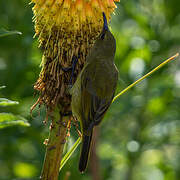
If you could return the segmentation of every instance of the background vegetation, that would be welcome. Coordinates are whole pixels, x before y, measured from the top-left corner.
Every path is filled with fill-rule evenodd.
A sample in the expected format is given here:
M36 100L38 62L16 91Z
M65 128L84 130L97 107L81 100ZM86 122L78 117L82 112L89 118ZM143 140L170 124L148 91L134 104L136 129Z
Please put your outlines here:
M92 164L98 165L99 170L98 178L104 180L180 180L180 63L179 58L153 75L122 96L112 105L98 131L98 142L96 150L100 164L98 164L92 160ZM46 127L42 124L45 114L44 109L36 110L33 114L33 119L30 115L30 107L36 101L37 97L34 92L33 85L38 77L40 69L39 66L41 59L41 51L36 47L38 46L37 39L33 39L34 30L33 30L31 5L28 5L29 1L21 0L0 0L0 29L15 30L22 32L22 35L16 35L0 38L0 86L5 85L6 88L0 90L0 97L5 97L15 101L19 101L19 105L4 107L0 106L0 112L10 112L16 115L20 115L27 119L32 126L28 127L16 126L0 129L0 180L25 179L38 179L43 161L45 150L43 142L48 135L48 126ZM117 5L115 16L112 17L111 26L117 41L116 63L119 70L119 80L117 92L121 90L164 60L179 51L180 45L180 0L122 0ZM79 174L78 168L79 148L65 166L62 171L61 177L63 180L66 174L70 171L70 179L90 180L98 174L90 167L88 172L83 175ZM77 134L72 126L72 131L66 149L68 149L77 138Z

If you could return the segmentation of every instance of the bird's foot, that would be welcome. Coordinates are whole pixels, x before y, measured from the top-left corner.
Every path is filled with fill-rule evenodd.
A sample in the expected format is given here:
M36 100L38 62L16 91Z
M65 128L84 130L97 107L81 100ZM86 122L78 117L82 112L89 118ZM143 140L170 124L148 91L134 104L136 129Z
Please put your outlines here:
M73 56L72 61L72 66L71 67L63 68L62 66L62 70L65 72L71 71L71 75L69 85L70 83L71 88L72 86L72 84L75 72L76 65L78 61L78 58L75 56Z
M73 118L72 121L73 119L73 124L80 138L81 136L82 138L82 134L80 130L79 131L79 126L78 121L75 117L71 117Z
M70 137L70 133L71 125L72 117L71 117L68 122L67 129L67 137Z

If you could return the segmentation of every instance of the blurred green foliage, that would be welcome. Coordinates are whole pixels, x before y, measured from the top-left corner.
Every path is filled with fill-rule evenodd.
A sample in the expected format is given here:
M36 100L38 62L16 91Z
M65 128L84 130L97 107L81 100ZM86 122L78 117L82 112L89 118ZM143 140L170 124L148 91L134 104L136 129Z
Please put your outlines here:
M0 29L0 38L3 37L11 35L19 34L20 35L23 33L16 31L8 31L4 29Z
M7 113L1 112L0 115L0 129L16 125L26 126L30 126L30 125L26 119L18 115L18 116L11 113ZM0 98L0 107L6 107L19 104L17 101L13 101L5 98ZM13 32L9 32L8 31L9 35L14 34L14 32L12 33ZM5 86L0 86L0 90L1 89L5 88ZM6 35L4 36L7 36L6 32L1 34L3 37L5 33Z
M163 68L122 96L116 101L112 105L99 129L100 129L97 153L100 160L100 171L101 179L106 180L180 180L180 61L178 59ZM19 114L29 120L31 126L27 128L19 126L10 127L0 130L0 180L25 179L38 179L41 169L43 161L45 149L43 142L48 135L48 127L44 127L42 122L45 115L44 109L40 109L40 116L38 108L33 114L33 119L30 115L30 107L38 98L34 94L33 85L38 77L40 70L39 66L42 53L37 47L38 45L37 40L32 38L34 33L32 21L32 15L31 6L28 1L22 0L0 0L0 29L15 30L22 32L22 36L14 35L0 38L0 86L5 85L6 89L1 89L0 93L0 97L5 97L14 101L18 101L20 105L5 107L1 107L0 112L11 112L15 114ZM121 3L117 3L118 8L112 18L111 25L112 31L117 41L116 63L119 70L119 80L117 93L138 78L147 72L167 58L179 51L180 43L180 0L121 0ZM85 175L80 175L77 168L78 164L79 152L77 150L64 167L59 179L63 179L67 171L71 172L70 179L91 180L91 174L90 170ZM72 128L71 138L69 138L66 150L71 146L73 141L78 138L74 128Z

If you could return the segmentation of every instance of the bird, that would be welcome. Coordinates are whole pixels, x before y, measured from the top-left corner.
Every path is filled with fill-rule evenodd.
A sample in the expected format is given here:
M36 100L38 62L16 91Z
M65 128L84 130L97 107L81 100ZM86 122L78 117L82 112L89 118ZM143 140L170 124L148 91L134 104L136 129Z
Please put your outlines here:
M82 174L86 170L88 162L93 132L95 126L99 125L112 102L115 92L117 84L118 78L118 71L114 62L114 60L116 49L116 41L114 37L110 31L108 27L106 16L103 11L103 22L104 20L103 28L101 32L87 56L84 66L82 70L78 76L70 92L72 96L71 105L73 115L80 123L82 135L82 145L80 158L79 163L79 170Z

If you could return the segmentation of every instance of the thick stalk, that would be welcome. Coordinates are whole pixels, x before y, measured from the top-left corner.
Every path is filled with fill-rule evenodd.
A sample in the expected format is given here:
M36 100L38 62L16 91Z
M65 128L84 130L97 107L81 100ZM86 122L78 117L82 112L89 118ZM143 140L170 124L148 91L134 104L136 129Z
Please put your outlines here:
M49 138L47 144L46 152L43 167L40 179L43 180L58 180L60 163L61 162L64 146L66 139L67 125L69 118L68 116L61 116L59 112L59 110L56 110L53 115L52 119L52 123L50 127L50 131Z

